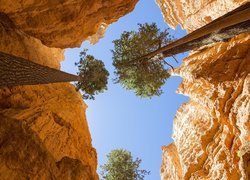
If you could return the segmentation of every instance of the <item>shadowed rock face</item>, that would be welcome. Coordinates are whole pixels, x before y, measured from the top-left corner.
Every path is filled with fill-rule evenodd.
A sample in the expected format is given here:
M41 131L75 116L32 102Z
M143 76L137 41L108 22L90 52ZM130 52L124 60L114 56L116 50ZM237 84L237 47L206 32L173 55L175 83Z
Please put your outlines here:
M51 177L56 177L56 179L64 179L70 177L66 179L97 179L96 171L97 159L95 150L91 144L91 139L85 115L86 105L82 102L80 94L76 92L74 86L67 83L58 83L60 84L33 86L18 87L12 88L4 88L0 90L0 120L1 126L0 138L1 142L0 155L1 162L0 167L0 178L9 179L14 176L19 177L28 177L32 179L42 177L49 177L47 179L54 179ZM65 162L59 163L64 158L68 160Z
M59 69L60 67L60 63L64 58L64 50L63 50L59 48L50 48L42 44L40 40L28 35L16 28L15 24L14 24L6 14L2 13L0 13L0 51L27 59L42 65L45 65L50 67Z
M138 0L62 0L42 0L38 1L30 0L20 1L0 0L0 11L8 15L18 28L27 34L37 38L41 40L44 45L51 47L64 48L75 47L79 47L84 40L100 31L101 26L104 24L110 24L116 21L121 17L133 10ZM102 37L103 33L98 36Z
M21 121L0 115L1 120L0 123L0 134L1 138L0 141L1 147L0 151L1 155L0 158L2 163L0 173L2 179L79 179L77 180L86 179L95 179L92 173L91 166L87 164L85 167L80 160L67 157L63 157L62 159L55 159L53 155L50 154L47 148L40 139L35 132L31 130L28 124Z
M193 52L183 61L182 65L173 72L173 75L181 76L183 80L177 92L186 95L190 97L190 101L182 105L179 109L174 120L173 135L173 143L163 147L163 157L161 171L161 179L245 179L249 179L250 170L250 148L249 144L250 140L250 48L250 33L246 33L235 37L227 42L216 43ZM181 2L175 1L165 1L169 6L165 5L165 8L174 15L166 19L174 25L179 23L184 26L187 30L192 31L243 3L247 1L235 1L231 0L219 1L201 1L197 4L192 1L181 1L182 5L186 4L185 8L174 9L173 7ZM208 19L204 20L205 15L212 16ZM177 20L178 14L185 14L179 18ZM200 8L195 10L196 6Z
M85 114L87 106L82 100L80 93L76 92L75 87L68 83L60 83L56 84L10 87L0 88L0 179L6 180L13 179L59 179L86 180L99 179L96 172L97 164L97 155L95 149L92 147L91 138ZM16 1L0 0L0 51L27 59L40 64L59 69L60 63L63 59L63 50L61 48L78 46L85 39L89 36L97 33L92 40L96 41L98 37L103 35L104 30L100 30L99 25L105 22L105 27L110 23L115 21L120 17L131 11L136 4L136 0L126 1L72 1L48 1L44 0L40 1Z

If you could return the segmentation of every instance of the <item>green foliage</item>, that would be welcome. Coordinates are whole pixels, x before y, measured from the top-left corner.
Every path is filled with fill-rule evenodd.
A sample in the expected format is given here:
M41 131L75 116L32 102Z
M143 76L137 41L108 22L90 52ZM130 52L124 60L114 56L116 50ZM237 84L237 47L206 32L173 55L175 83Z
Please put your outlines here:
M107 156L108 158L108 162L102 166L100 166L102 170L101 173L101 177L106 180L143 180L146 175L150 174L151 173L145 170L140 170L138 169L140 165L141 161L141 159L136 158L136 160L133 160L133 158L130 152L126 150L122 149L115 149L110 152Z
M138 24L139 28L137 32L135 31L124 31L121 35L119 39L113 41L114 45L114 50L112 50L113 56L113 64L116 68L115 73L116 77L114 80L115 83L119 83L125 88L129 90L134 90L137 96L146 97L150 97L156 95L158 96L162 94L161 86L164 84L166 79L170 76L168 72L164 67L165 64L167 64L163 57L159 55L157 57L140 59L139 58L164 46L168 44L173 41L173 36L169 35L168 28L161 32L155 23L150 24L146 23L144 24Z
M74 64L78 67L79 72L78 73L80 79L78 83L76 84L76 88L77 90L81 90L84 94L82 95L84 99L94 99L94 95L95 95L102 92L107 89L108 78L109 74L107 70L105 68L104 63L100 60L95 59L92 55L88 55L87 53L87 49L84 49L80 54L80 61Z

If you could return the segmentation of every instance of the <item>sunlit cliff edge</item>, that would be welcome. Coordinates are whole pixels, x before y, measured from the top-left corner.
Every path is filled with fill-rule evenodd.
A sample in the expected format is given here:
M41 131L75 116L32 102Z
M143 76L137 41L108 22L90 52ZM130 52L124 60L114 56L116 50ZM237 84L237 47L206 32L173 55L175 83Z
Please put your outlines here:
M172 75L182 76L183 80L178 89L178 93L188 96L190 100L179 108L174 120L173 131L173 143L167 146L162 147L163 153L161 171L161 180L195 179L199 180L204 179L249 179L250 175L250 87L250 34L246 33L235 37L227 42L217 43L199 50L192 52L183 62L180 68L176 69ZM190 0L178 1L158 0L159 5L165 14L165 20L173 27L180 23L187 31L192 31L248 1L240 0L228 0L218 1L214 0L206 1L188 1Z
M191 32L201 27L223 15L230 11L235 9L244 3L250 0L156 0L156 1L160 8L163 16L165 20L170 27L175 28L179 25L181 25L181 27L189 32Z
M74 86L67 83L3 88L0 89L0 179L4 180L15 179L82 179L86 180L99 179L96 172L97 164L97 154L91 143L91 138L85 114L86 106L82 99L80 94L76 92ZM121 17L133 10L137 0L118 1L82 0L73 0L51 1L46 0L38 1L26 0L28 1L20 1L0 0L0 51L22 57L43 65L55 68L60 68L60 63L63 59L64 48L80 46L81 42L87 39L95 42L101 37L105 31L102 27L116 21Z

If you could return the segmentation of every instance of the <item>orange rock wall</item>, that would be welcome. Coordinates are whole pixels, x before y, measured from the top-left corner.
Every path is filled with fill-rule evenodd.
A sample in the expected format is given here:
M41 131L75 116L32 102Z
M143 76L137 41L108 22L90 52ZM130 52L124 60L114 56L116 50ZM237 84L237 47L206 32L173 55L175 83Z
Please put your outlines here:
M82 41L95 34L100 29L101 23L110 24L116 21L124 15L133 10L138 0L99 0L38 0L40 1L28 0L22 1L0 0L0 11L8 15L18 28L24 32L41 40L42 43L50 47L64 48L80 46Z
M91 138L85 114L87 106L82 99L80 93L76 92L74 86L68 83L29 86L11 87L0 88L0 180L19 179L35 179L90 180L99 179L96 172L97 164L97 155L95 149L92 147ZM64 57L62 47L73 47L77 46L87 37L96 33L103 35L97 28L101 22L110 23L132 10L137 0L123 2L119 1L64 1L31 1L16 1L0 0L0 51L22 57L43 65L49 66L55 68L60 68L60 63ZM95 40L99 38L95 36Z
M175 75L181 76L183 80L178 90L178 93L186 95L190 97L190 101L179 108L174 121L173 134L174 143L163 148L163 159L161 173L162 179L173 179L173 177L179 177L174 179L247 179L249 171L250 148L249 144L250 113L250 33L243 34L234 38L229 43L218 43L214 46L193 54L186 58L180 68L174 71ZM175 147L177 151L172 151Z
M63 83L52 85L30 86L10 88L4 88L0 90L0 136L1 140L0 159L0 175L1 179L84 179L99 179L96 173L97 159L95 150L91 144L91 139L85 115L86 105L82 102L80 94L76 92L73 86L67 83Z
M239 179L246 176L243 170L247 168L242 166L241 161L243 154L240 153L242 148L249 143L250 111L250 96L249 92L250 88L250 50L250 34L243 34L226 43L219 43L200 52L196 52L185 59L181 67L174 72L184 79L178 90L179 93L190 97L190 101L182 106L178 111L174 120L173 135L173 139L179 156L183 178L188 179Z
M215 19L223 15L241 5L250 0L156 0L156 1L159 6L161 10L165 20L171 28L176 28L177 25L181 25L183 29L188 30L186 31L190 32L201 27Z
M250 83L250 33L246 33L235 37L228 42L223 42L212 45L193 52L183 62L180 68L176 69L172 74L182 77L183 81L178 89L178 93L183 94L191 98L189 102L182 105L177 112L174 120L173 133L173 143L162 148L163 152L161 172L161 180L184 179L242 179L246 180L250 178ZM192 31L221 15L244 1L220 1L213 5L216 1L211 1L208 6L205 2L201 4L186 0L181 2L186 7L177 9L173 6L165 6L172 10L166 9L173 14L166 20L174 26L179 23L183 25L185 29ZM179 17L178 12L186 15L181 19L177 20L171 17ZM206 14L212 17L206 21L200 21ZM198 4L200 10L195 13L190 13ZM173 5L180 1L165 1ZM215 11L219 13L214 16Z

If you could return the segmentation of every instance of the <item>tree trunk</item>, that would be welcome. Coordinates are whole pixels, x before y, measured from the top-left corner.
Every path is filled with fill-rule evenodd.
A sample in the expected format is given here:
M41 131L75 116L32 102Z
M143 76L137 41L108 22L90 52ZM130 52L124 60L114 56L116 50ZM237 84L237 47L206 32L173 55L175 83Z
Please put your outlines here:
M0 87L5 86L29 85L44 84L62 82L79 81L79 76L74 75L63 72L46 66L40 65L25 59L11 55L1 52L0 53Z
M215 20L199 29L196 30L182 38L159 49L155 51L138 58L137 60L149 59L161 53L164 57L174 56L173 55L191 50L202 47L202 46L207 45L214 42L225 41L239 34L246 32L250 32L250 2L249 2Z

